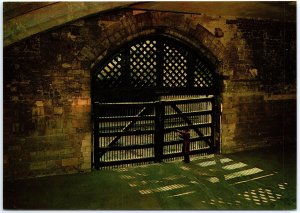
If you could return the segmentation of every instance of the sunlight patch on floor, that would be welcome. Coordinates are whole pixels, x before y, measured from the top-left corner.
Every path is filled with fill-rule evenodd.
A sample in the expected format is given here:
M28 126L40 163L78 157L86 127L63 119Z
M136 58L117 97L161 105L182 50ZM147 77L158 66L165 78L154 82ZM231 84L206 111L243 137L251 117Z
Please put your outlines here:
M202 167L207 167L212 165L216 165L216 161L215 160L211 161L208 161L197 164Z
M250 169L249 169L241 171L235 172L230 174L224 175L226 181L227 180L233 179L239 177L248 176L250 175L259 173L263 171L262 169L256 168L252 168Z
M212 183L216 183L220 182L219 178L215 177L211 177L207 179L209 180L207 181L210 181Z
M222 167L222 169L228 170L232 170L245 167L246 166L248 165L240 162L238 163L236 163Z
M135 176L125 175L121 175L120 178L126 180L135 179L136 177Z
M186 195L191 194L196 192L194 191L188 191L190 192L186 192L182 193L169 196L167 197L177 197Z
M227 163L233 161L232 159L228 158L224 158L220 159L220 161L222 164Z
M234 201L234 202L223 200L223 199L219 197L215 199L206 200L208 201L203 200L201 201L203 204L207 203L211 205L217 206L218 205L233 205L240 206L241 204L241 202L237 200Z
M286 183L282 183L278 184L278 187L283 190L287 188L284 188L289 184L285 182Z
M147 181L141 180L143 181L137 181L129 183L128 182L129 186L134 187L142 186L151 183L149 184L157 183L161 183L164 181L155 180L151 180Z
M189 185L181 184L172 184L174 185L165 186L153 189L151 189L139 190L140 194L149 194L157 192L162 192L167 191L174 190L186 187Z
M269 189L258 188L260 189L255 189L243 192L243 194L238 194L238 195L243 197L245 200L253 202L257 205L265 204L275 202L281 199L282 195L273 191Z
M148 183L145 181L136 181L138 182L129 183L129 186L134 187L144 185Z
M115 171L120 172L124 172L129 170L126 168L117 168L119 169L115 169Z
M232 184L233 185L235 185L248 182L260 179L265 178L271 176L275 175L273 174L275 173L270 173L272 174L269 174L257 177L242 181L237 182Z
M139 176L147 176L149 175L143 172L141 173L135 172L134 174L138 175Z
M182 175L174 175L172 176L170 176L162 179L166 180L174 180L179 179L183 177Z
M190 167L186 166L181 166L180 169L187 171L191 169Z
M207 181L214 184L218 184L222 181L227 181L238 178L229 185L235 185L252 181L263 178L269 177L274 175L278 172L274 172L269 174L260 173L265 171L257 167L249 168L247 164L235 161L229 158L214 159L215 155L198 156L197 159L203 159L203 161L194 162L197 164L177 164L177 168L185 171L193 172L195 166L199 166L203 168L195 171L195 176L198 181L192 180L195 178L187 177L179 173L163 177L159 180L140 180L149 175L145 172L132 171L131 174L127 173L126 175L120 173L120 178L128 181L129 187L137 187L137 191L142 195L147 195L155 193L168 192L167 198L179 197L178 198L190 195L195 197L199 192L194 188L189 190L185 187L195 187L202 183L200 177ZM206 200L199 201L206 205L210 205L211 208L221 206L230 207L243 205L245 202L256 206L271 205L281 199L283 195L277 191L284 190L287 188L288 183L284 182L276 184L277 192L267 188L261 188L249 190L238 194L241 197L236 200L224 200L220 198L211 197ZM129 171L128 169L122 169L118 170L121 172ZM244 177L246 178L239 179L239 178Z
M208 159L214 158L216 156L213 154L208 154L210 155L206 155L194 157L190 158L193 160L197 160Z

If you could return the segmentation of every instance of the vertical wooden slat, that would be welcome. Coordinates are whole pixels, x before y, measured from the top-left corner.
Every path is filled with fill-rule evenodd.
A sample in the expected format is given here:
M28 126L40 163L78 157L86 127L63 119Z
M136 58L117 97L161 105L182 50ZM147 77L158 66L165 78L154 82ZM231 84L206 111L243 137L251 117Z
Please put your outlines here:
M164 138L164 111L165 106L162 100L161 102L157 102L155 105L155 136L154 141L155 157L155 161L157 162L161 162L162 158L162 153Z

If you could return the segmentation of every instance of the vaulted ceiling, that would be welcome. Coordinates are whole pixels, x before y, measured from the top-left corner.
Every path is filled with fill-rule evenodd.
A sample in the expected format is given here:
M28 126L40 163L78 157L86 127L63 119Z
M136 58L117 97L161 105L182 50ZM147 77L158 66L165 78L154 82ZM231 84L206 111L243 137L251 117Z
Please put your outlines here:
M126 2L122 1L118 2L4 2L3 8L4 36L4 47L14 43L32 35L52 28L83 17L102 12L124 8L140 10L165 11L184 13L200 14L204 14L216 16L247 17L283 20L296 21L296 2L246 2L185 2L181 1L173 2Z

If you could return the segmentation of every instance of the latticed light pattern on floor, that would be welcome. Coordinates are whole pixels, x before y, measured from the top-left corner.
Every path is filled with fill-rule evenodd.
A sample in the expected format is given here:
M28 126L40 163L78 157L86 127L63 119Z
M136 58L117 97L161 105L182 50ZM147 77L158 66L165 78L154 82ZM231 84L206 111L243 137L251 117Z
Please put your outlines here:
M228 180L238 177L246 176L258 173L264 171L258 168L252 168L250 169L249 169L233 173L226 175L225 176L225 180Z
M216 185L223 186L224 182L231 183L245 183L262 178L272 178L270 174L266 175L262 174L263 170L241 162L235 161L229 158L224 158L213 155L205 155L192 158L192 163L187 165L176 162L171 164L178 164L177 167L181 169L183 173L181 174L174 173L164 177L165 173L162 172L162 178L154 178L145 171L136 171L139 169L132 169L123 170L119 169L121 179L128 181L128 185L138 191L141 195L146 196L153 194L162 194L164 197L169 199L175 197L188 197L192 199L199 196L201 204L214 208L244 208L245 206L260 207L274 206L278 202L284 202L285 197L284 192L287 188L289 184L286 182L281 182L274 186L264 186L261 184L253 186L251 184L247 190L247 184L240 188L242 190L232 196L224 196L224 193L211 193L207 196L205 196L205 190L203 191L203 185L208 183ZM206 169L207 173L203 172L204 170L199 171L199 167Z
M262 188L258 188L260 189L255 189L247 191L246 191L242 194L237 194L244 197L245 200L254 202L256 205L260 205L278 201L279 200L282 198L282 194L270 189ZM287 185L287 183L284 184ZM280 185L279 183L278 185Z
M245 167L246 166L248 165L240 162L238 163L236 163L222 167L223 169L228 170L232 170Z
M202 57L198 56L192 49L174 40L163 37L159 38L147 38L128 45L99 68L96 72L96 84L101 88L117 88L121 87L132 88L207 88L212 88L214 79L214 74Z

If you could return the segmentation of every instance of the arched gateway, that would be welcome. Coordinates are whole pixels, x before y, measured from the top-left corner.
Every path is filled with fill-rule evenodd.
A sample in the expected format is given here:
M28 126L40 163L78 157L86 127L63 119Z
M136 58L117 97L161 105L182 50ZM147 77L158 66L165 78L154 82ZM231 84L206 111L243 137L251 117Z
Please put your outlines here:
M218 119L216 115L217 108L216 97L218 93L215 68L201 53L186 44L175 39L160 35L155 35L140 38L120 48L112 55L101 63L94 71L92 81L93 125L93 137L94 149L93 160L95 168L114 165L154 161L159 162L166 159L182 156L181 149L182 140L176 134L177 129L189 128L191 133L190 145L191 155L216 151L216 125Z

